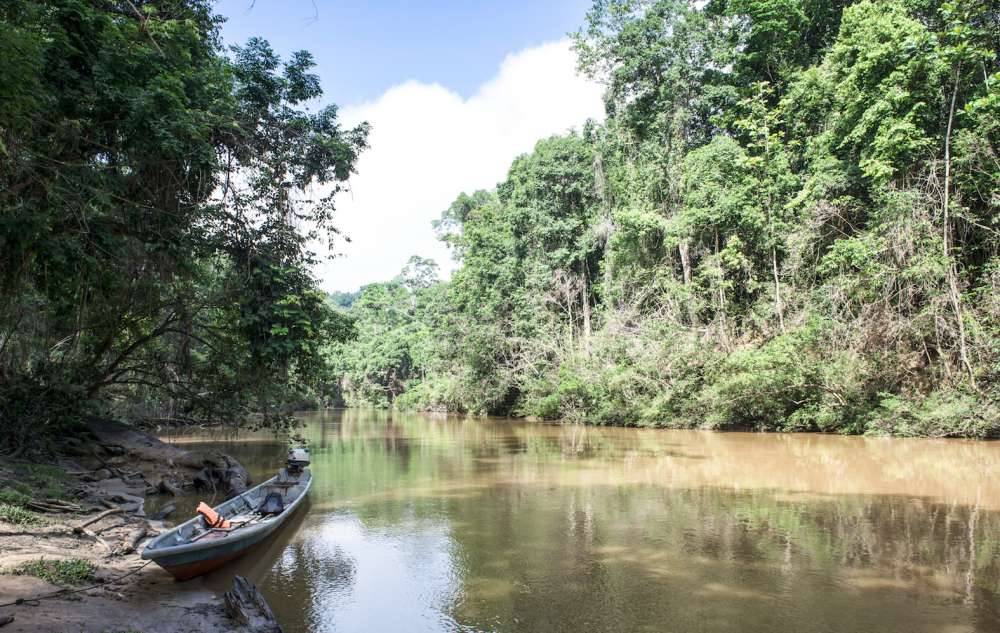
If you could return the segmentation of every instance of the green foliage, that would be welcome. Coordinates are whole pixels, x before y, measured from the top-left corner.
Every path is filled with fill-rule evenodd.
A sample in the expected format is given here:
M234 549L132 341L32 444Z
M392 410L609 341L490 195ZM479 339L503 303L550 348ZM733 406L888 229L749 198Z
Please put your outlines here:
M26 563L11 571L16 575L29 575L37 577L47 582L58 585L81 585L93 580L96 567L87 560L75 558L59 560L47 560L43 559Z
M958 390L934 391L921 398L904 398L895 394L883 393L879 405L870 412L867 428L873 433L923 437L962 437L985 438L996 437L1000 431L998 424L1000 413L995 402L985 403L976 394Z
M342 403L519 415L607 424L987 437L1000 433L1000 304L1000 162L1000 65L995 6L987 1L712 0L597 0L574 39L581 70L606 84L607 121L542 141L514 162L496 190L461 194L434 225L460 265L448 282L439 282L436 263L414 257L397 279L331 297L316 289L308 240L334 237L333 202L367 143L368 125L343 130L333 105L313 113L304 106L321 95L308 52L283 60L260 38L223 52L216 18L207 0L155 0L129 9L81 0L14 0L0 12L0 189L0 421L6 428L0 447L18 451L71 429L88 413L114 410L145 417L225 418L277 423L292 405Z
M856 416L864 409L866 396L864 385L867 369L863 360L850 352L830 349L828 342L837 333L821 321L815 321L777 337L758 347L734 351L709 373L709 385L700 395L700 403L709 414L706 418L707 425L720 428L747 428L784 431L826 431L859 432L865 429L857 423Z
M433 287L433 303L395 285L373 287L368 304L351 307L363 334L338 351L357 400L402 407L496 413L603 424L978 437L1000 436L1000 344L1000 204L998 40L995 5L983 1L929 2L810 0L598 0L574 40L582 71L606 83L607 121L540 142L531 153L517 158L496 191L461 194L435 225L461 264L450 281ZM407 314L405 326L372 309L390 305Z
M312 279L308 238L332 238L333 197L353 171L359 153L366 147L368 125L342 129L334 105L312 112L305 105L322 96L311 56L302 50L283 61L265 41L255 38L229 52L223 49L219 32L220 20L207 0L155 0L122 5L75 0L15 0L0 7L3 65L0 76L0 423L14 431L0 438L0 447L22 451L70 428L83 414L113 412L139 416L274 421L287 403L316 390L324 374L323 342L344 335L343 323Z
M360 295L360 292L334 292L329 295L329 301L335 308L348 309L353 306L353 305Z
M20 506L31 500L30 496L21 490L6 486L11 485L10 483L4 482L4 488L0 489L0 502L9 505Z
M329 347L327 353L342 376L341 383L345 400L352 405L364 403L387 408L411 384L418 384L432 360L430 347L437 327L436 319L444 316L436 310L442 304L437 263L418 257L413 257L398 277L390 282L368 285L360 291L350 310L349 317L352 321L352 341Z
M39 525L43 523L42 519L35 514L17 505L5 502L0 504L0 520L16 525L27 526ZM10 499L19 499L18 495L7 494L12 491L4 490L1 498L5 500Z
M66 498L66 487L69 477L63 469L53 465L27 462L20 462L9 465L15 480L6 484L10 486L10 491L3 490L11 496L4 495L0 500L7 501L11 503L21 503L16 497L50 498L59 499Z

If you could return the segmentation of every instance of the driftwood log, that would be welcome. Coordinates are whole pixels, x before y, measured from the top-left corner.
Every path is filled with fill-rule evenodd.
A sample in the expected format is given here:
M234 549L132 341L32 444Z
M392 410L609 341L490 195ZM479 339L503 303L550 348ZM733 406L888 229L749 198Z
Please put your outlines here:
M83 508L77 504L54 499L45 499L43 500L33 500L26 503L25 506L32 510L43 512L62 512L66 513L75 512L80 512Z
M113 547L109 544L96 533L87 527L96 523L109 516L123 513L122 508L114 507L86 520L78 526L74 526L72 529L75 534L87 536L105 548L109 554L113 551Z
M144 526L140 526L131 532L127 538L122 542L117 552L116 553L123 555L135 552L138 545L147 535L147 528Z
M74 528L74 532L88 537L92 539L103 547L104 547L108 554L112 554L114 550L110 544L101 537L92 531L86 528L81 528Z
M282 629L278 623L271 609L260 591L243 576L237 575L234 579L232 589L224 594L225 609L230 618L248 631L255 633L282 633Z
M114 506L113 508L102 512L95 516L88 519L75 528L74 531L78 533L82 533L86 527L100 521L108 516L124 513L122 509Z

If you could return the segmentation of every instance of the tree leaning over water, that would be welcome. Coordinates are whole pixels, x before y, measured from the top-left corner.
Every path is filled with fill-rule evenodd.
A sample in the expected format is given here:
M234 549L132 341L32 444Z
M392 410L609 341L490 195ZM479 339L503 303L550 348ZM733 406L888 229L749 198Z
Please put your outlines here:
M282 61L263 40L253 39L227 53L219 40L220 23L207 0L53 1L13 0L0 7L0 261L0 418L5 429L0 444L17 449L40 431L54 431L89 410L184 418L273 418L281 405L305 394L322 374L321 343L343 335L347 324L330 308L309 272L308 238L332 237L333 195L343 187L367 141L367 125L342 129L334 105L312 112L306 106L322 94L307 51Z
M398 386L379 395L348 389L348 399L409 407L525 415L599 423L983 437L1000 435L1000 5L990 0L935 1L719 0L705 4L673 0L598 0L575 39L581 70L606 84L606 123L539 142L534 151L516 160L497 190L460 196L437 225L461 264L451 280L433 289L375 297L357 311L362 346L374 301L406 308L411 321L442 328L424 361L352 363L352 355L334 350L351 385L380 384L372 372L392 373ZM425 346L423 327L378 334ZM420 301L431 291L447 300Z

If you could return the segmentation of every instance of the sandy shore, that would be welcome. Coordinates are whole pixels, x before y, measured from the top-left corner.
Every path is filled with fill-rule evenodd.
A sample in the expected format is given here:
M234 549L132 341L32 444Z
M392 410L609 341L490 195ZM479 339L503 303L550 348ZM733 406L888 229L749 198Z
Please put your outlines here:
M223 461L217 456L194 453L168 444L123 425L99 421L90 424L93 436L75 446L53 464L64 474L65 503L80 507L78 512L35 512L45 522L41 525L16 525L0 520L0 590L0 604L52 593L64 589L72 591L98 583L93 589L34 602L0 608L0 623L9 615L15 619L0 628L1 633L22 632L113 633L122 632L165 633L227 631L238 630L226 614L218 584L212 589L199 579L181 583L152 563L137 571L145 562L138 555L147 539L165 530L163 522L152 517L151 508L169 503L170 495L165 488L190 489L194 477L205 467ZM91 562L95 569L91 580L75 585L56 585L31 575L9 573L23 565L43 559L47 561L78 559ZM27 491L32 481L20 475L35 465L0 462L0 481ZM122 509L90 524L83 533L77 528L109 508ZM128 544L141 532L145 533L133 552Z

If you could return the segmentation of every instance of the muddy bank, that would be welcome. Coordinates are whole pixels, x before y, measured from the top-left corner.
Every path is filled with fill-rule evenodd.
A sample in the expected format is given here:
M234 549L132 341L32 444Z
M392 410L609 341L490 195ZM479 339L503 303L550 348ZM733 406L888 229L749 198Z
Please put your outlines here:
M180 584L154 564L144 565L138 554L148 540L163 531L173 495L201 488L208 497L230 496L243 491L252 483L244 467L227 455L186 450L119 423L103 420L90 420L84 437L68 438L51 465L0 461L0 484L9 510L0 523L0 605L63 590L76 591L94 584L95 588L24 604L0 607L0 622L13 615L14 620L0 628L1 633L51 631L168 633L248 630L228 617L221 594L197 579ZM36 571L42 559L50 566L55 561L70 561L81 572L72 580ZM12 573L31 566L31 573Z

